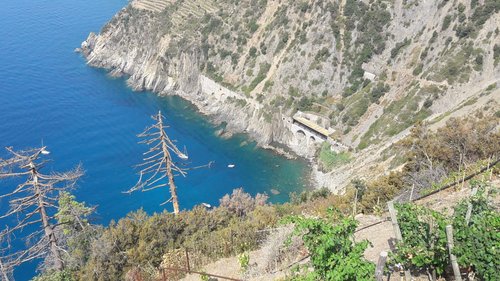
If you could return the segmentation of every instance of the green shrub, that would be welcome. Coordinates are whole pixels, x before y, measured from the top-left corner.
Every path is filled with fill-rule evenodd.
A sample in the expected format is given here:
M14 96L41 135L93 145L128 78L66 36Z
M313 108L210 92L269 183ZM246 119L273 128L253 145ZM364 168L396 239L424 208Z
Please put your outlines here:
M384 83L378 83L371 91L370 99L372 103L378 103L380 98L386 93L390 90L390 86Z
M340 212L330 209L324 219L307 218L298 216L290 218L284 221L295 225L295 234L301 236L311 256L311 263L314 269L312 272L306 269L302 274L291 279L292 280L323 280L328 281L332 280L355 281L359 281L374 280L374 275L375 265L364 258L363 254L370 243L366 240L359 242L354 242L354 232L358 223L352 218L348 218L341 215Z
M456 36L460 38L464 38L469 36L475 30L473 25L470 23L466 24L462 24L456 27Z
M275 54L282 50L286 45L288 43L289 37L289 33L287 32L284 32L280 33L280 39L278 44L275 50Z
M315 56L315 61L318 62L322 62L326 61L331 54L330 53L328 48L324 47L322 49L318 51L318 52Z
M479 193L474 197L464 200L455 206L454 211L454 220L453 224L455 245L454 252L458 259L459 265L463 268L472 268L480 280L498 280L500 277L498 270L500 267L500 260L497 258L500 254L500 215L490 203L486 199L484 195L485 184L481 183L477 183L479 186ZM469 203L472 203L472 211L469 224L465 221L465 217Z
M451 15L446 15L443 21L442 28L442 30L444 30L448 29L449 25L450 27L451 19L452 19Z
M298 194L294 192L290 193L290 202L293 204L299 205L305 203L313 201L319 198L326 198L331 195L332 195L332 193L328 188L324 187L323 188L312 190L306 190Z
M249 50L249 54L251 57L255 57L257 52L257 48L255 47L251 47Z
M249 27L249 31L252 33L254 33L259 27L259 26L254 18L253 20L251 20L248 26Z
M408 204L396 205L398 221L400 226L403 241L398 244L396 248L396 254L392 256L392 262L403 264L405 268L417 270L423 269L441 276L444 272L449 263L448 252L446 244L447 242L445 228L448 222L442 214L420 206L409 203Z
M424 67L423 63L419 63L415 69L413 71L413 75L417 76L421 74L423 69L423 65Z
M348 152L344 152L338 153L331 151L331 146L328 142L324 142L321 147L320 149L319 156L319 160L321 164L321 165L325 170L330 171L335 167L348 163L350 160L350 155Z
M314 99L310 97L302 96L297 104L297 108L302 111L310 111L313 109L313 105Z
M483 56L484 55L481 54L477 55L474 61L475 63L475 69L478 71L482 69L483 65Z
M248 88L249 93L250 92L261 82L265 79L268 72L271 66L270 64L266 63L261 63L259 67L259 71L257 75L254 79L250 84Z
M493 51L494 55L494 65L497 66L500 60L500 45L496 44L495 43Z
M402 49L407 46L411 43L411 40L407 38L406 38L401 42L397 43L395 47L391 50L391 59L395 59L401 50Z
M74 278L72 273L68 271L64 270L62 271L50 271L42 274L42 275L34 277L31 281L74 281L78 280Z
M308 8L309 10L309 3L306 1L302 1L304 2L300 2L298 5L298 9L299 7L300 12L304 13L307 12Z

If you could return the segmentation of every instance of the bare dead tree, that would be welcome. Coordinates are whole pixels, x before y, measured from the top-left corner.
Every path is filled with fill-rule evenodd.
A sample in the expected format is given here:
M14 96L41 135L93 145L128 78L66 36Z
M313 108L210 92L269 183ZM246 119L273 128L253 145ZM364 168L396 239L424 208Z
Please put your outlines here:
M151 126L146 128L144 132L138 135L139 138L144 138L144 140L139 142L147 145L151 148L144 154L143 162L137 166L142 168L139 173L139 179L136 185L126 192L129 193L140 190L143 191L148 191L159 188L169 186L170 194L170 198L161 204L162 205L172 202L173 206L174 214L179 214L179 207L177 190L173 176L179 175L186 176L187 172L186 168L179 167L174 161L172 157L171 152L179 158L184 160L189 159L187 155L179 150L172 140L167 135L165 129L169 127L163 123L164 117L159 110L157 115L151 116L155 123ZM163 182L167 178L167 183Z
M11 269L5 267L2 261L0 259L0 268L1 278L0 280L7 281L11 280L10 279L9 275L11 275Z
M13 280L12 276L13 272L13 267L12 269L11 261L7 258L9 257L4 257L6 252L10 247L10 245L9 241L6 241L6 233L7 232L3 231L0 234L0 244L6 244L6 246L1 248L0 251L0 280L5 281ZM1 163L1 158L0 161Z
M9 159L1 161L0 174L0 179L11 178L19 178L24 180L12 190L0 195L0 199L8 198L10 207L0 218L15 218L16 224L2 231L2 237L14 236L28 226L39 226L35 230L25 237L26 248L6 255L1 258L3 268L13 268L23 263L39 258L45 257L54 269L60 270L64 268L62 256L64 249L57 239L56 231L59 226L55 219L54 215L58 209L57 202L59 198L59 193L67 190L74 186L83 173L79 166L73 170L65 173L55 173L45 174L40 171L45 165L47 161L40 158L50 153L44 147L21 151L15 151L11 148L6 148L10 155Z

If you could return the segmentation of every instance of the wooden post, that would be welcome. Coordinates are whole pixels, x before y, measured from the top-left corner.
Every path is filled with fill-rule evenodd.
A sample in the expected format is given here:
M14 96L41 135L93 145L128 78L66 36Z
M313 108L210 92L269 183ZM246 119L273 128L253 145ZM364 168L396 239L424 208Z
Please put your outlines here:
M354 202L353 211L353 219L356 216L357 208L358 191L358 190L356 187Z
M409 202L412 202L414 190L415 184L412 184L411 192L410 195Z
M464 167L462 178L462 184L461 189L463 189L465 184L465 175L466 171L465 168L465 164Z
M460 153L459 166L458 172L458 176L456 177L458 177L457 182L458 182L457 186L459 186L460 182L460 175L462 171L462 163L463 157L462 153ZM459 187L455 188L458 189L458 188Z
M490 164L491 156L489 156L488 159L487 169L486 170L484 174L483 172L482 179L483 184L486 180L485 181L486 176L488 173Z
M394 207L393 201L390 201L387 203L394 231L396 238L397 241L401 242L403 241L401 232L397 219L397 213ZM406 281L410 281L412 280L410 271L409 270L405 270L405 279Z
M187 248L185 248L185 252L186 260L187 271L191 271L190 264L189 253Z
M468 204L468 208L466 214L465 221L466 219L466 225L468 225L469 224L472 211L472 207L473 207L471 202L469 200ZM470 198L474 197L477 192L477 188L473 188Z
M375 273L375 277L377 281L382 281L383 279L385 265L387 258L388 254L386 251L382 251L379 256L379 258L377 262Z
M489 180L491 183L493 172L493 168L492 170L490 166L491 164L491 157L490 155L488 162L488 168L490 171Z
M397 221L397 213L394 207L393 201L389 201L388 204L388 209L390 214L391 220L396 238L397 241L402 241L402 235L400 230L399 225Z
M462 281L461 275L460 274L460 270L458 265L456 256L452 253L453 245L453 229L451 225L447 225L446 227L447 243L450 259L454 274L455 280L458 281Z
M491 183L493 173L493 169L491 167L491 155L488 160L487 172L489 169L490 171L489 180ZM490 185L488 184L486 184L484 192L484 196L487 200L489 191Z

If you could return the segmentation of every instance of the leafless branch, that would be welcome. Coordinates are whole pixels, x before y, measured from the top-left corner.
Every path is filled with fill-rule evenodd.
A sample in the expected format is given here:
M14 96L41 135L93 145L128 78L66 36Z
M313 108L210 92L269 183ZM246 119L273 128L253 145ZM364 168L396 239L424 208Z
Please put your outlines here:
M188 159L187 153L180 151L175 144L175 142L170 139L165 130L168 126L164 124L164 117L160 112L151 118L156 122L151 126L148 127L141 133L137 136L142 139L139 143L148 145L150 148L144 153L143 162L135 167L140 168L138 182L125 193L129 193L140 190L144 192L163 187L169 186L170 198L161 204L162 205L172 202L175 215L179 212L179 206L177 192L177 188L175 184L174 177L178 175L186 176L189 169L178 166L172 157L172 153L182 160ZM211 163L207 165L195 167L195 169L203 167L210 167Z
M3 193L0 198L8 198L10 207L0 218L15 217L16 221L15 225L8 227L0 233L1 242L0 255L0 269L3 279L8 278L11 271L20 264L43 257L50 257L54 262L54 269L61 270L64 266L61 256L62 248L55 234L56 222L52 214L58 210L57 202L59 198L59 192L67 190L75 186L77 180L84 174L80 166L66 173L54 173L45 174L40 171L48 161L41 158L49 153L45 147L17 151L10 147L6 148L11 157L7 159L0 159L0 179L9 178L18 178L24 181L11 190ZM16 251L11 251L10 242L10 237L15 237L17 233L23 236L27 248ZM27 235L21 232L25 227L38 224L38 229Z

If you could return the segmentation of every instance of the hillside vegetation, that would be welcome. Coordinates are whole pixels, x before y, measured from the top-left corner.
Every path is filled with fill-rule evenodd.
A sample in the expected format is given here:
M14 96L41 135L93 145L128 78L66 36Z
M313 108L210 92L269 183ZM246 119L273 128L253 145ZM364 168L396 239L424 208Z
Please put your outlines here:
M353 179L350 175L356 170L375 171L367 168L374 164L386 169L381 152L408 134L411 127L421 121L429 121L438 127L451 117L466 116L478 110L498 112L500 69L500 31L499 2L495 0L475 1L448 1L382 0L366 1L346 0L312 1L245 0L241 1L151 0L134 0L105 25L98 35L92 33L82 45L81 51L91 65L109 69L114 76L126 75L130 86L137 90L152 90L161 94L177 94L191 101L204 113L212 116L214 122L227 124L226 129L232 132L245 132L264 146L279 142L301 156L314 157L321 146L312 147L292 134L285 120L299 110L321 116L325 124L336 130L335 137L356 153L351 162L342 160L335 163L336 169L329 163L318 170L328 174L314 173L317 184L339 191Z
M372 241L380 235L389 252L388 261L379 273L394 276L403 272L425 279L452 278L451 262L470 280L499 280L500 218L498 206L498 184L500 148L500 0L443 0L429 1L407 0L203 0L132 0L97 33L91 33L79 50L91 66L107 69L112 76L123 77L134 90L150 90L162 95L176 94L192 102L199 110L224 127L222 134L246 133L262 146L285 147L295 154L310 158L316 189L290 194L290 203L269 205L266 194L251 195L239 188L220 199L219 206L199 206L173 214L166 212L150 214L138 209L106 226L92 224L94 209L78 201L68 191L83 172L41 174L45 161L35 161L49 152L42 148L20 153L7 148L12 155L0 161L0 179L22 177L26 182L0 198L9 197L11 208L3 217L17 218L18 225L0 233L0 272L6 281L19 264L41 260L38 275L32 281L115 280L162 280L165 267L185 267L186 253L190 254L192 269L201 270L208 264L223 258L237 258L240 275L247 279L280 272L284 280L375 280L375 262L366 255L370 241L355 238L361 214L370 214L386 223L388 201L396 205L391 219L400 221L396 239L371 232ZM145 132L143 136L161 136L144 160L153 176L145 183L165 185L162 181L167 174L174 207L177 199L172 170L182 174L168 151L176 145L166 137L159 112L157 133ZM349 147L342 151L332 151L332 143L313 143L311 137L300 139L291 131L292 117L299 111L318 117L322 126L335 129L330 136ZM414 201L452 189L460 200L431 206ZM32 225L39 228L25 239L27 250L12 253L10 241ZM448 245L446 229L453 226L455 248ZM249 257L260 250L259 264ZM208 274L199 272L199 279L209 280ZM187 157L175 148L177 157ZM172 279L184 278L182 271Z
M197 54L200 71L225 86L263 104L262 114L281 108L290 114L294 110L313 111L330 117L332 125L344 133L343 141L362 147L394 135L435 113L444 113L469 97L477 95L498 80L498 16L500 5L496 0L478 1L453 1L443 0L424 3L417 1L285 1L247 0L236 1L170 1L160 13L142 9L133 4L127 7L102 30L101 35L119 29L119 33L111 36L121 41L118 46L128 52L134 49L138 58L141 52L148 53L155 50L158 44L162 45L161 53L150 54L160 63L167 64L184 52ZM144 46L136 46L130 37L141 31L149 31ZM363 78L364 70L378 75L374 82ZM464 88L473 85L474 91L459 94L455 88ZM447 99L450 105L443 107L434 104ZM132 3L148 2L139 0ZM356 130L356 135L348 133Z
M358 213L382 215L388 200L404 203L397 206L404 241L391 251L387 270L396 271L401 264L418 276L423 270L434 276L451 276L448 270L450 262L446 246L445 225L452 224L456 231L456 252L460 266L466 268L480 280L494 280L498 277L496 257L499 240L498 186L490 181L498 177L498 146L500 135L496 129L498 117L488 117L483 119L454 119L435 133L420 125L400 145L407 148L405 169L368 181L359 179L352 182L344 195L336 195L325 189L292 194L290 203L271 205L266 202L267 196L259 193L254 198L239 188L221 199L219 206L209 210L202 205L176 215L165 212L148 216L143 210L132 212L126 217L105 227L85 223L83 228L72 220L64 232L66 244L65 261L66 269L62 272L47 271L35 280L161 280L161 267L185 267L185 248L191 253L191 266L199 268L218 259L238 255L243 272L248 272L248 277L279 269L307 253L311 260L286 274L290 280L373 280L374 264L362 256L370 243L352 240L358 222L352 216ZM405 190L412 185L412 201L453 181L456 189L476 188L477 194L447 208L455 210L451 214L408 203L410 199L405 196ZM265 265L253 270L247 252L266 246ZM65 211L59 220L70 218L74 198L64 197L59 203ZM299 240L290 240L285 227L294 227ZM470 203L474 211L468 220L464 220ZM466 187L461 181L467 175L472 175ZM91 216L86 210L83 215L86 222ZM62 273L66 279L57 279ZM478 170L486 165L487 169Z

